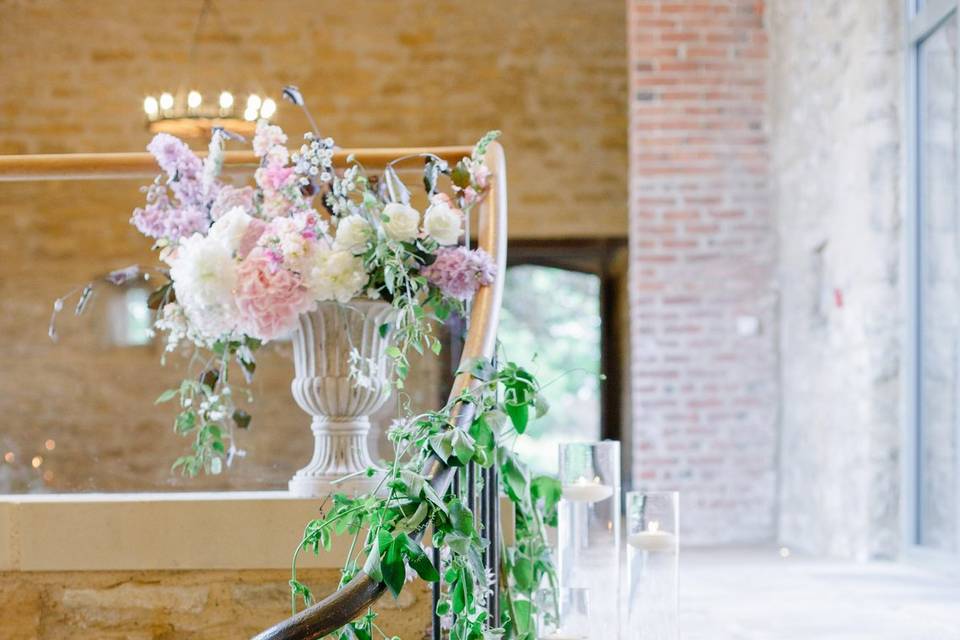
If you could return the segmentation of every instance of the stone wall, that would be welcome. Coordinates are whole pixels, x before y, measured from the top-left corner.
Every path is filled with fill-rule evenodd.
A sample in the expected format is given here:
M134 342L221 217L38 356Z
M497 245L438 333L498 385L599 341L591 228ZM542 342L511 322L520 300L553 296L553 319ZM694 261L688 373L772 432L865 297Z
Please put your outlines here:
M897 551L899 465L900 371L899 341L903 318L902 265L900 260L901 208L901 122L903 54L900 0L837 0L801 3L775 0L769 6L773 200L780 234L781 350L780 536L785 544L809 551L860 558L889 555Z
M220 640L226 638L247 638L290 616L289 571L227 571L129 572L0 574L0 640L58 640L69 637L73 640ZM409 640L425 639L430 619L430 593L422 582L407 585L397 601L387 594L378 605L378 625L387 633ZM301 578L319 596L335 590L339 574L335 570L301 571Z
M358 3L347 11L339 1L222 1L200 35L198 66L189 80L188 51L200 0L153 3L117 0L44 2L0 1L0 154L141 150L149 140L141 110L142 96L184 83L201 87L209 96L225 87L274 95L286 83L298 83L323 129L345 146L469 144L490 127L503 129L510 174L511 238L626 235L625 30L622 0L584 0L470 3L380 0ZM0 184L0 220L8 231L0 239L0 357L6 368L0 379L0 409L10 428L0 429L0 455L14 453L14 464L0 462L0 492L244 488L282 488L292 472L308 460L311 443L307 417L293 402L288 389L292 368L289 345L279 343L262 354L256 382L253 429L240 443L250 454L223 477L186 481L170 476L168 465L187 444L171 432L171 406L153 408L153 400L180 377L184 360L172 356L161 369L158 347L116 347L102 340L104 299L97 300L89 317L60 319L61 344L54 345L45 337L52 300L90 277L133 263L153 263L148 242L127 223L132 208L143 201L134 181ZM421 407L436 406L438 370L416 366L412 388ZM279 100L278 122L296 135L308 126L298 110ZM30 464L35 455L44 458L39 469Z
M763 21L763 3L752 0L633 0L628 3L630 76L630 196L631 306L634 482L638 488L681 491L683 535L688 542L732 543L772 540L775 536L777 380L775 265L776 232L768 203L766 104L767 38Z

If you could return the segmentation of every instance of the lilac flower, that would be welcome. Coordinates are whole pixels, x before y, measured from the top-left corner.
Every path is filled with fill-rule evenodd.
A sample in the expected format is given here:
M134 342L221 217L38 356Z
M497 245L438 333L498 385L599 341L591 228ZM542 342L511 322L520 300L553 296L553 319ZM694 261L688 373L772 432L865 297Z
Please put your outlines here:
M444 295L463 301L472 297L480 286L492 284L496 272L496 268L490 256L481 249L472 251L462 246L456 247L442 247L438 250L435 262L420 271L430 282L439 287Z
M202 183L203 164L187 145L174 136L164 133L159 133L150 142L147 149L156 159L161 168L167 174L171 189L183 205L190 204L200 205L204 195L204 191Z
M209 225L208 216L203 209L193 206L176 206L171 202L166 186L154 182L147 190L146 207L134 209L131 221L141 233L151 238L175 241L189 236L196 232L204 232Z

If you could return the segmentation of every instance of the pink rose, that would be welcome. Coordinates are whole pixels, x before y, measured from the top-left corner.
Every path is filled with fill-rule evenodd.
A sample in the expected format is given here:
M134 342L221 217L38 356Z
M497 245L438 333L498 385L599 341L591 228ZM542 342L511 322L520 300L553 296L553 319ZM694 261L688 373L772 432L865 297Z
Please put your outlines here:
M268 251L261 247L255 247L240 264L237 271L236 303L240 313L239 323L242 333L267 341L289 334L296 326L299 315L309 310L311 303L299 276L293 272L276 265Z

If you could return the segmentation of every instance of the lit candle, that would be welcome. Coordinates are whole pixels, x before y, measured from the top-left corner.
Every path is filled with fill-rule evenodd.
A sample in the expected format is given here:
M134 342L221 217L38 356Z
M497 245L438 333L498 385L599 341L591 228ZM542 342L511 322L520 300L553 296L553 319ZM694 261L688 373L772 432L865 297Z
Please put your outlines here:
M563 499L574 502L581 502L592 503L602 501L610 498L613 494L613 487L609 485L601 484L598 476L591 482L582 476L573 484L568 484L563 487L562 495Z
M187 104L189 109L194 110L198 110L202 103L202 96L199 92L195 90L191 90L188 94L187 99Z
M654 552L673 551L675 547L675 536L671 533L659 530L659 521L650 521L646 530L630 534L627 539L628 544L632 547L649 552Z

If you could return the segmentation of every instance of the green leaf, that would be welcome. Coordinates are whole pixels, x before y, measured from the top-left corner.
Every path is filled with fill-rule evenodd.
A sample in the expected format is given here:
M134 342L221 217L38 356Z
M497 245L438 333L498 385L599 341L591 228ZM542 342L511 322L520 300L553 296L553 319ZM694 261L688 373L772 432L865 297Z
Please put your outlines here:
M381 571L384 583L388 588L393 596L397 598L401 592L406 578L406 571L404 561L404 554L409 538L405 533L399 533L388 548L385 556L381 558Z
M402 352L396 345L392 345L387 348L385 352L388 357L396 359L402 357Z
M166 402L172 399L177 396L179 389L168 389L161 394L155 401L155 404L158 404Z
M470 186L470 175L469 171L464 164L462 160L456 164L451 173L451 179L454 184L462 189Z
M436 615L442 617L448 615L452 609L451 604L448 600L444 600L437 603L436 609Z
M519 636L523 636L530 633L532 629L532 614L533 610L532 603L528 600L517 599L513 603L513 608L516 618L512 621Z
M529 417L528 403L523 402L515 403L505 402L504 407L514 427L518 434L522 434L525 432Z
M175 423L175 430L177 433L184 434L192 430L196 424L196 413L192 410L187 410L178 414Z
M520 557L514 562L512 573L518 587L522 590L528 592L534 588L534 577L533 564L528 558Z
M390 328L390 323L384 323L378 326L378 331L381 338L386 338L389 332Z
M420 545L407 537L407 544L406 555L408 563L420 577L422 579L428 582L435 582L439 581L440 577L439 573L433 563L420 546Z

